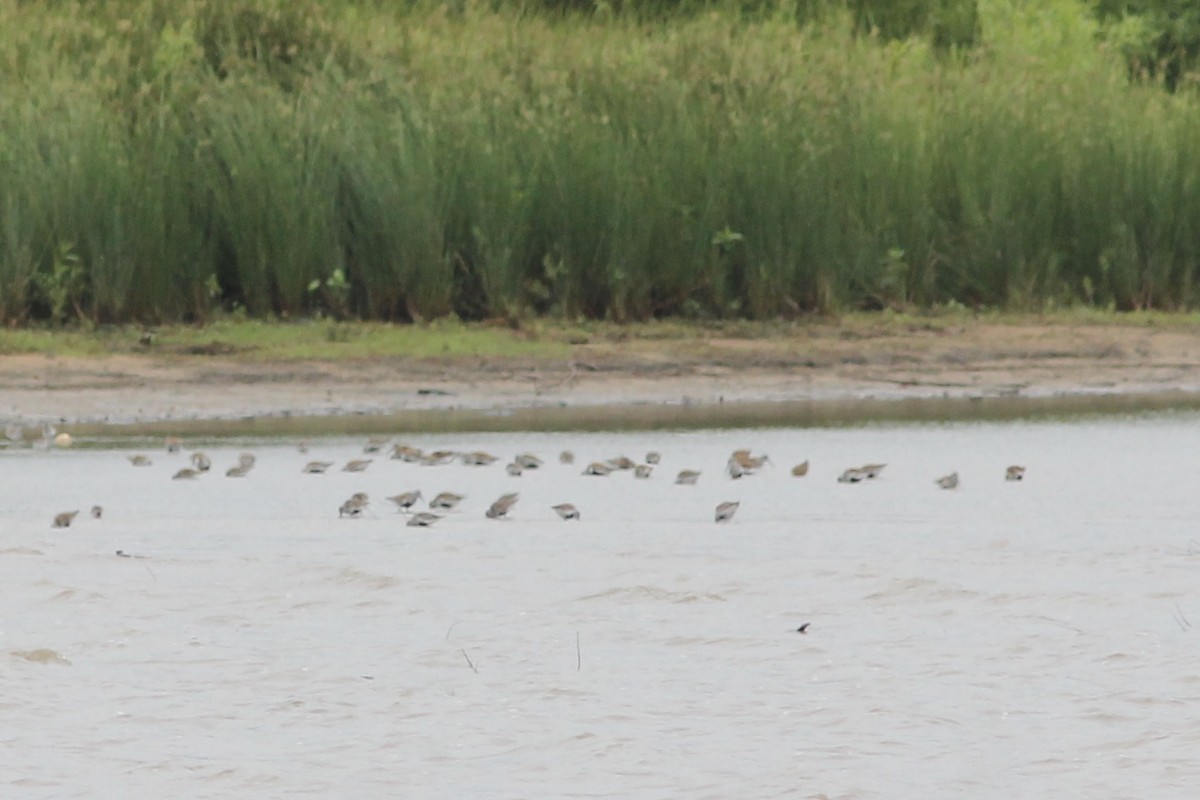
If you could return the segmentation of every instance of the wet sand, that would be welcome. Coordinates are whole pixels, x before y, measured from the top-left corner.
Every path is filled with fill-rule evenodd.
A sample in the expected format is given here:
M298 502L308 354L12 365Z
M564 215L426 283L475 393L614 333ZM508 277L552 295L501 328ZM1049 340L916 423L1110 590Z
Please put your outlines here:
M799 403L836 407L851 403L948 399L1112 397L1179 397L1186 403L1200 397L1200 327L1191 325L1061 324L967 322L957 325L844 327L834 323L807 326L790 335L738 338L720 332L665 340L617 337L572 346L569 358L552 360L464 357L449 359L370 358L335 361L260 362L237 355L127 354L91 358L19 355L0 358L0 416L8 420L102 427L178 422L378 416L430 412L527 413L536 409L577 410L582 417L628 408L704 408Z

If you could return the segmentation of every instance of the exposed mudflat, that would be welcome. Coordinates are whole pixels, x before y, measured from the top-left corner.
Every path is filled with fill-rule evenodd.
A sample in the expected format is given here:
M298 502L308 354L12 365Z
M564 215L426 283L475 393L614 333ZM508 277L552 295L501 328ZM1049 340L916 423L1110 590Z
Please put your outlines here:
M192 354L147 352L99 357L7 356L0 359L0 416L8 420L99 426L176 422L403 414L427 411L510 412L533 409L578 409L583 414L632 406L705 407L755 403L833 403L950 398L1036 398L1153 395L1200 395L1200 329L1187 325L1059 324L966 322L960 325L841 327L834 323L807 326L789 335L737 338L720 333L666 339L614 337L571 346L570 358L555 360L463 357L438 359L352 358L336 361L260 361L236 353Z

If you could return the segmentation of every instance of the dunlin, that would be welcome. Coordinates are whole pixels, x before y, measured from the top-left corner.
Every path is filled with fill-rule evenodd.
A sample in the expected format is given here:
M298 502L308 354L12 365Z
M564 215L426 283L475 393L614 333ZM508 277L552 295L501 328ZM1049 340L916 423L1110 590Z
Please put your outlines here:
M471 466L487 466L499 459L497 456L483 451L473 451L475 452L462 453L461 458L464 464Z
M586 475L601 476L607 476L611 474L613 468L606 464L601 462L593 462L585 468L582 474Z
M303 473L312 474L324 474L333 464L333 462L325 461L311 461L306 464L302 470Z
M1019 481L1023 480L1025 470L1024 466L1009 466L1006 470L1005 479L1008 481Z
M182 468L175 473L172 478L173 480L190 479L196 478L201 473L197 470L192 468Z
M807 476L809 469L809 461L807 460L791 468L791 473L793 476L800 477Z
M701 474L699 471L691 470L683 470L678 473L675 483L678 485L695 485L697 482Z
M848 468L837 478L838 482L847 483L857 483L863 481L867 475L859 468Z
M103 514L103 510L102 506L98 505L92 506L90 511L91 515L94 519L98 519L102 518Z
M343 466L342 471L351 472L363 472L369 467L372 462L372 459L352 459Z
M749 473L737 460L731 459L727 462L727 471L731 479L739 479Z
M362 451L366 454L372 454L381 452L384 447L391 441L391 437L387 436L370 436Z
M78 513L78 509L74 511L64 512L56 514L53 520L52 527L57 528L65 528L70 526L73 520Z
M244 452L239 455L239 465L248 469L252 467L256 464L256 456L253 454L248 452Z
M433 498L429 503L430 509L453 510L465 497L451 492L442 492Z
M607 464L611 469L620 470L633 470L636 466L636 462L623 455L609 460Z
M141 454L127 456L127 458L131 464L138 467L151 466L152 462L148 456Z
M740 506L740 502L734 501L724 502L718 505L715 510L715 521L719 523L730 521Z
M514 463L518 464L524 469L536 469L542 466L543 461L533 454L526 453L520 454L514 457Z
M208 471L211 467L211 461L205 453L198 451L192 453L190 459L195 469L201 472Z
M360 492L356 492L339 507L339 517L343 516L358 517L362 515L369 503L369 497L366 493Z
M652 465L659 465L661 458L661 454L656 451L649 451L645 457L645 463Z
M397 444L393 446L390 458L414 463L419 462L423 456L422 450L403 444Z
M439 515L427 512L420 512L415 514L407 521L406 525L410 527L426 527L430 526L440 519Z
M867 464L861 467L860 470L867 479L873 479L879 476L879 475L887 465L885 464L876 463L874 464Z
M573 464L575 461L575 456L573 452L565 450L559 454L559 462L562 464Z
M421 490L406 492L386 498L397 506L399 511L407 511L420 500L423 499Z
M955 472L942 477L936 480L936 484L943 489L955 489L959 484L959 478L957 472Z
M647 464L636 465L634 472L635 477L641 479L645 479L650 477L653 470L653 466Z
M518 477L522 475L523 469L521 465L515 461L506 465L505 469L507 474L514 477Z
M174 436L167 436L164 441L167 452L179 452L182 448L182 439Z
M230 467L225 473L227 477L236 478L245 477L252 468L252 465L244 465L241 464Z
M458 457L458 453L454 451L444 450L438 450L426 454L420 459L420 463L425 466L436 466L446 464Z
M519 493L510 493L502 496L491 505L485 513L485 517L496 519L505 517L514 504L519 500Z
M564 520L580 520L581 516L579 511L573 504L567 503L563 503L552 506L552 509Z

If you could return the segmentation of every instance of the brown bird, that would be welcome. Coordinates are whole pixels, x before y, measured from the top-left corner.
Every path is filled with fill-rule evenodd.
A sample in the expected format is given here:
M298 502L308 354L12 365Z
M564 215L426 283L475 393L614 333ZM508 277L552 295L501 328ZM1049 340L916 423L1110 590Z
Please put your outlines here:
M1008 481L1022 481L1025 473L1025 467L1015 465L1007 467L1005 478Z
M211 467L211 461L205 453L198 451L191 453L190 460L196 470L203 472L208 471Z
M563 520L580 520L581 516L579 511L573 504L567 503L557 504L551 507Z
M505 517L514 504L519 500L519 493L510 493L502 496L493 503L485 513L485 517L496 519Z
M656 451L649 451L645 457L645 463L652 465L659 465L661 458L661 454Z
M370 436L362 451L366 454L372 454L381 452L384 447L390 442L391 437L385 436Z
M423 499L421 490L406 492L386 498L397 506L399 511L406 511L416 504L419 500Z
M103 514L103 510L102 506L98 505L92 506L90 511L91 515L94 519L98 519L102 518Z
M936 484L943 489L955 489L959 484L958 472L955 472L942 477L936 480Z
M227 469L225 473L227 477L232 477L236 478L245 477L251 469L253 465L238 464Z
M367 494L362 492L356 492L339 507L339 516L360 517L370 502Z
M172 478L173 480L190 479L196 478L201 473L197 470L192 468L182 468L175 473Z
M169 436L164 439L166 450L169 452L179 452L182 448L182 439L174 436Z
M860 482L866 478L866 474L859 468L848 468L837 478L838 482L847 483L856 483Z
M606 464L601 462L593 462L585 468L582 474L586 475L601 476L607 476L611 474L613 468Z
M369 467L372 462L372 459L352 459L343 466L342 471L351 472L363 472Z
M805 461L793 467L791 471L792 476L802 477L807 475L809 470L809 461L805 459Z
M406 526L413 527L427 527L432 525L441 518L435 514L427 512L420 512L413 515L406 524Z
M860 470L867 479L873 479L877 477L887 465L875 463L877 464L867 464L861 467Z
M473 451L475 452L462 453L461 458L464 464L471 466L487 466L499 459L498 457L489 453L482 451Z
M143 454L137 454L128 456L127 458L133 466L141 467L146 466L151 466L152 462L150 458Z
M523 467L518 463L514 461L507 464L505 468L506 472L509 476L518 477L522 475L523 471Z
M653 470L652 466L648 464L637 465L634 471L635 478L644 479L649 478Z
M52 527L57 528L66 528L70 526L74 518L79 513L77 509L74 511L57 513L53 520Z
M450 510L456 507L464 498L464 496L449 492L444 492L439 494L429 502L429 507L433 509Z
M395 444L393 448L390 458L414 463L419 461L423 458L423 454L421 450L404 444Z
M573 452L564 450L559 454L559 462L562 464L573 464L575 460L575 456Z
M677 476L675 483L678 485L695 485L697 482L701 474L699 471L691 470L682 470Z
M514 463L518 464L524 469L536 469L542 466L543 462L539 458L534 455L526 453L515 456Z
M323 461L310 461L303 467L302 472L309 474L324 474L333 464L333 462Z
M607 466L611 469L622 470L630 470L636 468L636 463L627 457L622 455L607 462Z
M715 521L719 523L730 521L740 506L740 502L733 501L721 503L717 506L715 512Z

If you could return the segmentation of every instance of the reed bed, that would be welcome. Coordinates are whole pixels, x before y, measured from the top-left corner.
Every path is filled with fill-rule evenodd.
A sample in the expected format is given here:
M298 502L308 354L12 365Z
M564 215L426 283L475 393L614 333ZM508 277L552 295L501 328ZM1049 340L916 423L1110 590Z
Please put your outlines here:
M918 308L949 304L1025 309L1080 305L1108 308L1196 308L1200 232L1200 105L1193 93L1130 83L1120 57L1104 45L1082 6L980 0L980 43L970 51L942 52L917 39L889 43L858 35L845 13L798 24L793 14L748 19L720 11L664 22L528 15L489 6L384 8L372 3L311 4L269 0L128 0L107 5L0 3L0 68L8 88L0 98L0 321L201 321L235 309L260 318L333 317L390 320L546 316L627 320L665 317L761 318L864 308Z

